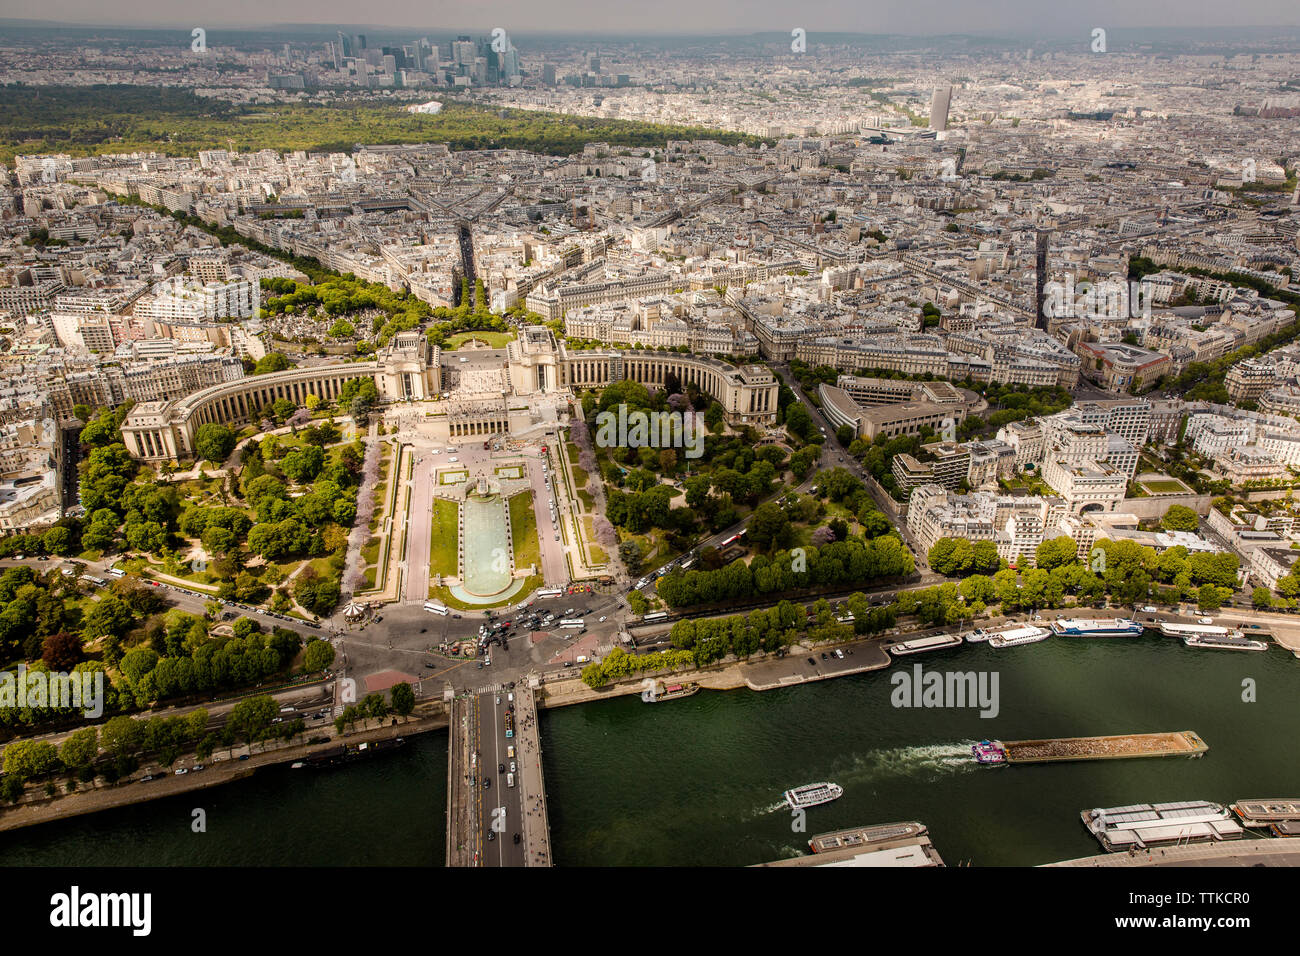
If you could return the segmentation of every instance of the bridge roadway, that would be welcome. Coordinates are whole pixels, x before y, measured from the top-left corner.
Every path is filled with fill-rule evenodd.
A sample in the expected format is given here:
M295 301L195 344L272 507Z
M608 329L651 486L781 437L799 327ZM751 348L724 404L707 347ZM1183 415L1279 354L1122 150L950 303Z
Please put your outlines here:
M503 687L457 697L453 702L449 726L447 866L494 867L551 866L552 859L534 691L520 683L515 688ZM513 716L513 737L506 737L506 714ZM508 784L512 772L515 786Z

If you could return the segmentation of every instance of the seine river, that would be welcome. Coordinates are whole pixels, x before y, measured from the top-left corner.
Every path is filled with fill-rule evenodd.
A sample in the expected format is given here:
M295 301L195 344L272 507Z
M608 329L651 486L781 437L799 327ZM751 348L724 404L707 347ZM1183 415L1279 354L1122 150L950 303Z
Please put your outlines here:
M556 862L561 865L745 865L797 854L814 833L850 826L908 820L923 821L946 863L984 865L1035 864L1100 852L1077 815L1085 807L1204 798L1225 803L1243 797L1300 797L1300 661L1276 647L1265 653L1194 650L1173 639L1150 636L1137 640L1059 640L997 651L983 644L916 656L888 670L769 692L703 693L655 706L630 697L543 712L541 729ZM0 860L11 865L442 865L444 852L446 733L419 735L398 754L328 771L275 769L216 790L0 835ZM1172 758L993 768L973 764L968 747L983 737L1015 739L1191 729L1211 746L1203 759ZM974 710L892 707L890 676L920 663L926 671L997 671L1000 713L985 720ZM807 833L797 832L780 794L789 787L826 780L845 788L841 800L807 811ZM208 811L208 833L190 833L190 811L198 805ZM1245 679L1253 681L1256 703L1242 701Z

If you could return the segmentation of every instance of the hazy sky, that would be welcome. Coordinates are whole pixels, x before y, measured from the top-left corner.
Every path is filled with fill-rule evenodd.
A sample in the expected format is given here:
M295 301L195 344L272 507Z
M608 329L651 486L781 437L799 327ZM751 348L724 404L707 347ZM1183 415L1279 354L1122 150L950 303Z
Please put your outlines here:
M581 0L311 0L0 0L0 18L51 20L68 23L127 24L151 27L256 26L290 23L389 26L434 29L503 27L516 31L701 33L791 30L926 34L957 32L1060 35L1099 26L1111 29L1141 26L1190 27L1300 25L1300 4L1295 0L1235 0L1231 3L1190 0L892 0Z

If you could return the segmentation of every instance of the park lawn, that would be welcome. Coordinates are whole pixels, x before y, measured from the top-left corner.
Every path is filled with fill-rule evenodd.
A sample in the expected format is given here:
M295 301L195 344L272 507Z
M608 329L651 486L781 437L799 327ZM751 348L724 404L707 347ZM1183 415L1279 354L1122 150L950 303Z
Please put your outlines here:
M371 590L375 589L376 571L374 567L368 567L362 574L359 590Z
M579 489L577 493L584 506L585 511L593 511L595 503L593 494L585 489Z
M583 531L587 541L589 556L593 564L602 564L608 561L608 553L596 543L593 518L585 515L582 519Z
M579 462L579 451L576 445L571 442L566 442L565 445L566 450L570 464L575 465Z
M478 339L486 343L489 347L494 349L506 347L515 337L514 333L488 331L458 333L448 338L442 347L444 351L454 351L466 342L472 339Z
M434 499L434 518L430 559L430 575L437 573L446 576L453 576L457 574L458 564L458 536L459 504L442 499Z
M1150 493L1155 493L1162 494L1167 493L1186 494L1191 492L1182 482L1173 479L1163 480L1143 481L1139 483L1142 487Z
M509 498L509 508L514 554L515 568L521 569L540 564L540 549L533 500L534 496L532 491L524 491Z
M574 485L577 490L585 487L588 481L588 473L582 468L575 464L571 466L571 470L573 478Z
M429 599L436 600L453 609L474 612L509 605L523 600L535 590L544 586L542 575L532 575L525 579L524 588L511 597L503 599L491 604L468 604L457 599L447 587L430 586L428 590Z
M370 537L361 550L361 555L366 564L373 565L377 563L379 553L380 539L376 537Z

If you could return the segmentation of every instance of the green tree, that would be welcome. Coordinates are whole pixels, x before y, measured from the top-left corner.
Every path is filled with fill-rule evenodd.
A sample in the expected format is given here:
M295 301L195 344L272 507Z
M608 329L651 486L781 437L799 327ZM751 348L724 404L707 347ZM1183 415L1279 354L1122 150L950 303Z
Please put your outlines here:
M48 742L31 740L20 740L9 744L4 750L4 773L24 781L51 773L60 768L60 762L58 752L54 745Z
M257 361L251 374L258 375L286 370L292 367L290 360L283 353L272 352Z
M69 770L76 771L90 767L94 762L98 754L98 730L94 727L88 727L73 732L67 736L59 747L59 755L62 762Z
M409 717L415 706L415 694L409 683L401 682L391 688L391 701L393 712L402 717Z
M226 425L214 422L208 422L199 427L195 436L195 452L200 458L219 463L224 462L234 449L237 438L236 433Z
M309 673L317 673L325 671L333 664L335 657L335 649L330 642L319 639L313 639L306 644L303 654L303 666L305 671Z
M1192 508L1176 504L1170 506L1161 520L1161 525L1165 530L1174 531L1184 531L1195 532L1199 526L1199 516Z

